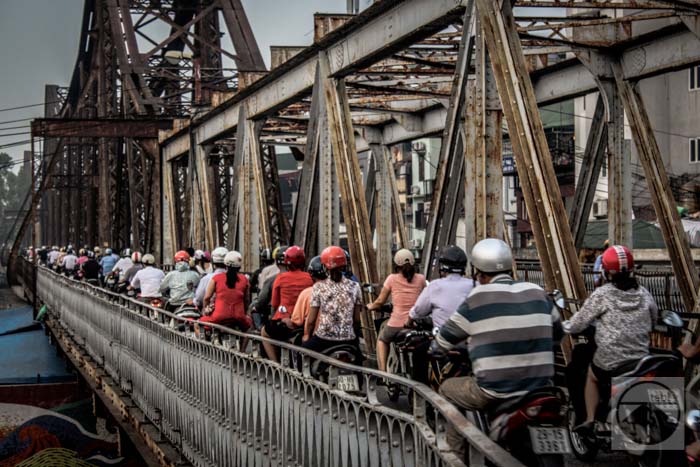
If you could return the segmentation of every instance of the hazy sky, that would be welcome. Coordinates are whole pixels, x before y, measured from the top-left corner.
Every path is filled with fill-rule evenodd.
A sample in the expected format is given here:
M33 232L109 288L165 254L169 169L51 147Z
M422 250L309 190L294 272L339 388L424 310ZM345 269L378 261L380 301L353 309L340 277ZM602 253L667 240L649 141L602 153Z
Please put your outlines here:
M82 18L83 0L0 0L0 109L43 102L44 84L68 85L76 59ZM313 39L313 12L343 13L346 8L346 0L242 0L261 50L269 67L269 45L310 45ZM42 116L43 107L37 106L25 109L0 112L0 145L28 139L28 135L1 136L28 131L28 128L9 128L29 124L29 121L5 123L10 120ZM15 159L20 159L27 146L8 148L0 150L8 153Z

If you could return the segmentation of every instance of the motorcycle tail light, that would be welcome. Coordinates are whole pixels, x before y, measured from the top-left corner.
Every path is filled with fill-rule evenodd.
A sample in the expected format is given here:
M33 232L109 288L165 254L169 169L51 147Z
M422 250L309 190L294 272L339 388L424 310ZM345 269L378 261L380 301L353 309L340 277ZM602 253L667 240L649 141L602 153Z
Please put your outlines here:
M540 413L542 409L542 405L538 405L534 406L530 406L525 409L525 413L528 417L532 418L537 417Z

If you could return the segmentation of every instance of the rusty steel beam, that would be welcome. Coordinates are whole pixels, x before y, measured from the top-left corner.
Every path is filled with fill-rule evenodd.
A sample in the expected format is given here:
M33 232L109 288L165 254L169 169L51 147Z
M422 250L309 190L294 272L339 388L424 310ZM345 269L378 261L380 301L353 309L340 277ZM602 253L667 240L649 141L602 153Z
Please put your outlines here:
M516 0L514 4L519 7L527 7L531 8L536 7L553 8L551 7L564 8L603 9L671 9L675 8L670 1L655 1L651 0L645 1L619 1L615 0L601 1L577 1L573 0L569 1L561 0L546 1L538 0Z
M612 69L617 87L630 125L635 146L648 184L652 202L661 228L686 310L695 310L698 305L698 274L692 257L688 238L684 231L658 145L647 113L642 98L632 82L624 78L621 66L618 62L612 62Z
M631 245L633 240L632 223L632 174L630 157L625 153L624 136L624 110L620 94L614 84L608 81L603 81L600 86L602 94L606 100L608 112L607 134L608 162L608 185L609 189L608 206L608 239L615 244Z
M102 118L91 119L65 118L42 118L31 120L31 130L36 137L53 138L59 137L104 138L112 138L125 137L138 139L145 138L158 138L159 130L172 130L172 119L151 119L145 120Z
M605 119L605 107L602 96L598 96L596 105L584 152L583 159L577 183L571 211L569 218L572 233L576 247L581 247L584 238L592 205L594 200L600 172L606 157L607 133L607 127Z
M308 254L319 249L316 244L319 229L318 225L321 214L319 210L319 182L322 151L328 130L326 115L325 99L320 74L317 66L311 102L302 170L293 226L293 232L292 243L302 247Z
M542 266L546 286L549 290L556 288L562 291L566 296L579 299L585 298L586 291L564 207L538 109L533 87L528 74L510 2L504 1L500 11L495 3L488 0L476 0L485 39L492 63L498 89L509 130L517 167Z
M356 151L354 131L352 125L345 87L342 79L338 80L330 77L329 57L322 51L319 55L319 69L325 97L331 147L339 189L342 199L342 207L353 268L362 283L378 283L375 253L372 244L372 234L359 164ZM362 325L367 351L373 353L376 341L376 332L373 321L366 310L362 315Z
M463 28L457 64L443 132L437 173L435 179L429 219L425 235L423 253L422 268L427 278L437 276L437 256L439 248L450 243L453 239L456 230L459 201L463 199L464 186L459 176L451 176L451 174L462 174L464 162L464 140L461 130L464 113L464 98L468 69L470 65L474 42L472 34L474 2L469 0L462 22Z
M504 238L504 227L501 194L503 189L502 148L502 114L499 97L491 64L479 27L477 27L475 51L476 72L469 88L470 94L467 102L466 137L465 192L465 206L466 250L470 251L476 242L485 238Z

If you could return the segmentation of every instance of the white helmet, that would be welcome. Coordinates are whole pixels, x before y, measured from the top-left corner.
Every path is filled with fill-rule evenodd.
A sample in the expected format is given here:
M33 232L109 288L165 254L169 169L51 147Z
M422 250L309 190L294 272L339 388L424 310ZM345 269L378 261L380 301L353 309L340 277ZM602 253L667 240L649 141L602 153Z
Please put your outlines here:
M511 249L503 240L492 238L488 238L478 242L473 248L471 254L471 264L478 270L487 273L505 272L512 270L512 253Z
M131 254L131 259L133 263L140 263L142 260L142 256L140 252L136 251Z
M155 259L154 255L150 254L145 254L144 256L143 254L142 263L145 265L151 265L155 264Z
M403 266L404 264L408 264L415 265L415 258L410 250L406 249L399 249L394 256L394 263L398 266Z
M204 255L204 251L202 250L196 250L194 254L194 258L195 260L199 260L203 259Z
M239 252L235 251L231 251L225 255L224 264L228 267L234 267L239 268L242 266L243 260L242 256Z
M229 251L227 248L223 247L218 247L213 250L211 255L212 259L212 262L216 264L221 264L225 262L225 258Z

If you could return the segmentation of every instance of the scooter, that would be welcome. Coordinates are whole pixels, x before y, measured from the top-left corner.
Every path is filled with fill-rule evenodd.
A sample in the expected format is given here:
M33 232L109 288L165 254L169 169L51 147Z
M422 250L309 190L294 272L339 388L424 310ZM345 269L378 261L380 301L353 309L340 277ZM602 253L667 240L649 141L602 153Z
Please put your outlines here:
M664 413L647 404L640 404L634 407L634 413L627 413L624 406L618 407L618 396L637 383L656 377L675 377L682 376L681 360L677 355L666 353L652 353L622 369L608 388L599 387L601 398L597 413L597 419L591 434L582 435L573 429L585 419L584 386L587 372L594 353L594 329L588 329L578 336L579 342L572 351L572 363L567 371L567 383L571 400L571 405L568 416L569 434L573 452L577 458L587 462L592 462L600 450L607 451L612 450L612 427L615 420L622 420L630 426L624 432L629 433L639 433L640 438L634 440L636 445L656 444L655 439L677 427L678 420L673 420ZM680 343L684 323L678 314L668 310L662 312L659 324L655 326L654 342L665 342L668 351L675 349ZM631 446L628 451L642 467L655 467L676 464L679 452L643 450Z
M559 387L541 387L524 395L505 399L491 405L484 410L476 411L466 411L466 415L481 431L485 433L495 442L508 451L518 460L528 467L561 467L565 466L564 455L571 451L566 426L566 398L564 393ZM437 367L431 367L431 385L433 381L437 386L449 377L470 375L471 367L467 348L460 347L443 355L439 352L430 352L432 361L438 363Z
M424 383L428 382L427 351L435 333L440 331L433 326L432 319L429 317L415 321L415 328L406 328L400 331L392 344L387 361L387 372ZM402 386L390 383L387 388L389 399L395 402L400 397ZM426 365L421 365L420 358L425 360ZM411 400L410 391L407 395Z

